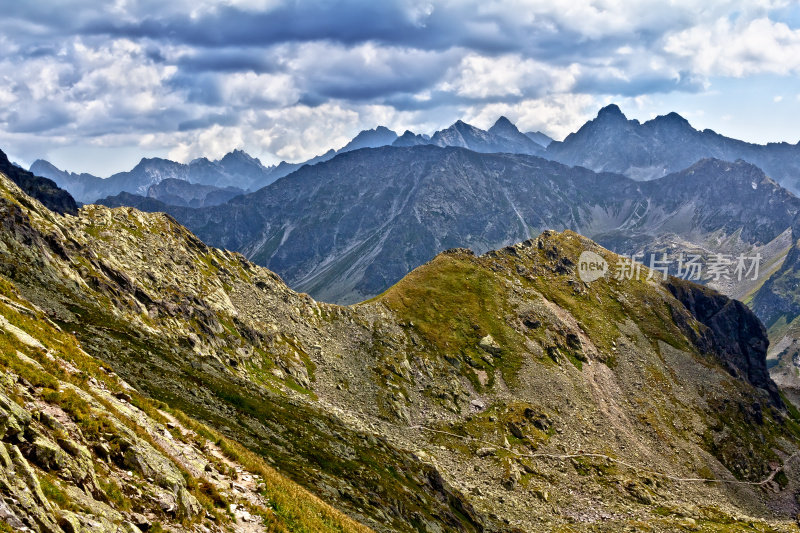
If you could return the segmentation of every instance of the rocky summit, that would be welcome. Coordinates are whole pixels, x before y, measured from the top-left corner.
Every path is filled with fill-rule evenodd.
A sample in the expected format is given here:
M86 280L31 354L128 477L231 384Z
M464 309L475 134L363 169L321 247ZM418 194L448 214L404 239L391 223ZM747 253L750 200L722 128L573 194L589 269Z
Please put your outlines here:
M574 232L546 232L518 244L478 256L463 248L442 252L372 300L346 307L321 303L289 289L277 275L235 253L208 247L168 215L90 205L73 214L56 214L0 175L0 320L3 372L0 393L0 522L12 530L55 531L519 531L798 531L800 413L787 404L766 371L767 333L750 309L710 289L647 271L631 279L607 275L587 284L580 277L580 254L589 251L614 266L621 258Z
M697 130L681 115L672 112L642 123L634 119L628 119L616 104L611 104L601 109L595 119L589 121L562 141L548 144L546 157L572 165L579 165L599 171L619 172L638 180L650 180L684 169L704 158L715 158L731 161L742 159L761 168L782 186L796 194L800 191L798 160L800 153L800 144L770 143L762 146L723 136L709 129Z

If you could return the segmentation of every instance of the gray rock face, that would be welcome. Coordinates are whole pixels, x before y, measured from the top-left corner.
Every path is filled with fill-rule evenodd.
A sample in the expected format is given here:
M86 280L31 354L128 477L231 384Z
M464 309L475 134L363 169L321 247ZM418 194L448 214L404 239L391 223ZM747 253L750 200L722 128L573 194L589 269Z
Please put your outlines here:
M169 205L188 207L204 207L222 204L234 197L244 193L244 189L229 186L222 188L211 185L205 185L193 183L180 179L168 178L149 187L146 197L154 199Z
M183 164L161 158L143 159L132 170L115 174L105 179L87 174L76 174L61 170L46 161L36 160L31 167L31 171L53 180L57 184L73 194L80 202L89 203L108 196L126 193L146 196L150 188L159 184L165 180L181 180L189 183L215 187L220 189L233 188L244 190L258 188L270 183L276 179L272 174L273 168L263 166L258 159L253 158L242 151L237 150L228 154L219 161L211 161L205 158L196 159L188 164ZM190 203L194 193L187 198L183 197L185 203Z
M776 143L757 145L725 137L710 130L697 131L682 117L675 112L641 123L636 120L628 120L618 107L613 104L600 110L596 118L565 138L563 142L554 142L548 145L546 157L572 165L580 165L598 171L618 172L639 180L655 179L686 168L704 158L715 158L730 161L745 160L761 168L773 179L792 192L800 193L800 144Z
M669 290L691 313L696 319L707 327L706 331L697 332L688 327L683 328L706 353L714 353L721 357L721 362L733 375L742 377L758 388L768 392L771 402L776 406L783 406L777 387L770 377L766 364L767 347L769 343L765 328L755 315L739 301L730 299L709 289L693 284L671 279L664 284Z

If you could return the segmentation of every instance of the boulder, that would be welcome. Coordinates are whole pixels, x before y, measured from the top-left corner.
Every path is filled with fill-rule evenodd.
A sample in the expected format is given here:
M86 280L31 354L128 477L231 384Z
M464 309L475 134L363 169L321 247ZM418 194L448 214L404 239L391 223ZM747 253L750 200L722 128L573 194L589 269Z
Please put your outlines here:
M0 392L0 439L7 440L22 434L31 421L31 415L6 395Z
M494 456L496 452L497 451L493 448L487 447L482 447L477 450L476 453L478 457L485 457Z
M37 436L30 446L30 456L31 460L43 469L49 471L60 471L64 469L70 461L66 453L55 443L43 436Z
M159 486L169 489L176 493L185 483L181 474L173 464L149 445L143 442L134 442L124 450L121 462L123 466L139 473L146 479L153 478Z
M197 499L185 488L181 487L178 491L176 500L178 516L187 519L191 519L200 514L203 510L201 505Z
M492 336L491 334L488 334L482 338L481 338L478 346L485 351L491 354L496 356L501 354L502 350L501 346L497 342Z

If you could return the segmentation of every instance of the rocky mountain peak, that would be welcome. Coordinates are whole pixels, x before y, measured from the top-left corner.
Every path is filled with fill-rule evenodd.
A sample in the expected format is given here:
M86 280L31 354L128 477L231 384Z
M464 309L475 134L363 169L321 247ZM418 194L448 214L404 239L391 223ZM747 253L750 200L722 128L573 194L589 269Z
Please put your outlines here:
M150 158L142 158L130 172L131 173L144 172L152 170L159 170L164 167L171 167L178 166L181 164L164 158L156 157Z
M608 120L612 119L617 120L627 120L627 118L620 109L618 105L612 103L604 107L599 110L597 115L597 119L604 119Z
M429 137L411 132L410 130L407 130L391 144L394 146L413 146L426 144L430 141Z
M236 162L243 163L253 164L258 166L262 166L262 165L259 159L253 157L244 151L240 149L234 149L234 150L225 155L221 160L220 158L220 163L225 164Z
M503 129L508 129L512 128L518 131L516 127L508 118L504 116L500 116L496 121L490 130L490 132L492 128Z
M463 121L464 120L459 119L450 126L442 131L453 131L461 133L471 133L480 132L485 133L485 130L483 130Z
M524 136L514 124L509 119L504 116L501 116L488 131L490 133L504 137L515 137Z
M60 169L48 161L41 159L36 159L31 165L30 172L35 173L38 171L43 171L62 172Z
M676 112L671 112L666 115L662 117L666 121L682 124L688 125L689 124L688 120L681 115Z
M360 132L346 145L338 152L345 152L363 148L374 148L392 144L398 137L397 133L384 126L379 126L373 129L363 130Z

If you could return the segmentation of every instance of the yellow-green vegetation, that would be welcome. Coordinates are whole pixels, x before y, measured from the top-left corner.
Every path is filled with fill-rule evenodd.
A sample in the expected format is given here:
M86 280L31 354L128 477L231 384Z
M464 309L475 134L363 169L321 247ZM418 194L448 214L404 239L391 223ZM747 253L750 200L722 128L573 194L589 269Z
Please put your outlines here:
M46 498L53 504L63 510L76 511L81 510L69 497L61 486L61 482L53 475L43 472L38 476L41 488Z
M520 257L512 256L513 266L533 263L533 269L537 275L525 279L546 298L571 313L602 353L608 354L620 334L618 326L628 320L633 320L655 347L659 340L680 349L688 349L688 343L673 319L674 309L670 308L660 286L660 274L655 274L653 279L648 280L649 270L642 266L640 276L629 279L619 279L610 275L588 284L581 282L576 272L571 275L564 275L564 270L571 270L577 265L580 254L588 248L604 257L610 265L615 265L620 257L595 245L586 239L573 232L566 231L560 234L543 235L541 247L525 249L528 253ZM559 264L563 270L559 273Z
M262 493L270 502L272 512L263 515L270 531L314 532L335 531L359 533L372 530L346 517L300 487L279 474L260 457L237 443L225 437L216 431L192 419L179 411L168 409L171 413L183 424L219 447L225 456L232 461L243 466L246 470L261 477L264 482Z
M769 505L790 500L798 485L790 464L765 491L747 486L675 482L650 472L714 479L760 479L796 449L794 412L787 418L744 378L726 372L724 355L705 342L706 330L660 280L607 280L584 284L575 270L578 255L588 247L615 264L617 257L572 233L544 233L539 239L479 257L462 250L439 256L372 302L348 308L321 304L288 289L276 276L230 253L208 248L167 216L89 206L63 221L21 201L18 213L0 199L0 208L14 211L14 231L0 230L0 243L9 258L0 264L3 317L37 341L0 334L2 376L10 401L33 412L21 452L35 459L33 441L43 453L33 467L48 501L68 514L72 503L85 509L84 493L108 504L115 521L146 513L153 532L196 529L230 530L245 511L273 531L366 531L364 527L335 510L312 493L367 524L389 531L640 530L676 531L691 517L697 530L736 530L750 526L729 516L775 516L776 531L794 517ZM81 454L62 456L71 439L91 453L96 478L78 491L59 463ZM696 511L698 501L721 505L719 516Z
M538 341L545 349L545 354L558 361L561 354L580 369L585 358L577 338L552 330L546 316L541 319L541 327L513 327L526 317L519 317L521 302L545 299L569 313L580 329L599 348L596 356L610 366L614 366L614 347L621 334L619 326L628 320L633 320L657 350L659 340L680 349L689 349L689 343L673 319L674 308L670 307L658 282L647 279L648 271L642 267L642 277L634 280L605 278L590 284L583 284L573 272L579 256L590 245L612 263L617 257L571 232L560 234L544 234L537 247L533 241L480 257L458 250L440 255L425 265L413 271L377 299L390 307L405 324L420 333L437 353L449 360L463 361L474 368L491 370L492 364L487 364L486 352L479 347L480 340L489 334L501 348L493 362L503 371L504 378L513 382L514 374L519 367L526 337ZM511 299L516 292L520 295L516 302Z
M413 271L380 297L396 314L399 320L420 333L430 344L433 351L450 360L461 361L477 369L492 368L486 361L486 354L479 346L480 340L487 335L491 335L501 347L497 363L504 373L505 379L512 380L520 362L520 353L524 338L507 324L504 317L511 312L502 278L482 265L480 260L464 252L449 254L441 254L424 266Z
M118 379L84 351L74 337L58 329L21 297L6 277L0 276L0 316L21 334L0 333L0 364L5 376L17 376L35 388L35 395L41 402L60 408L81 432L75 437L61 429L52 430L52 439L58 442L80 437L90 448L105 443L105 454L113 461L107 464L103 458L93 457L93 464L105 503L122 514L149 504L123 485L125 477L114 462L130 444L130 437L121 432L120 423L171 461L182 474L188 489L218 524L230 523L232 518L227 509L231 499L207 479L195 477L160 444L147 429L116 407L100 390L100 385L108 394L124 396L131 405L141 409L153 423L164 424L168 420L159 409L167 407L123 386ZM186 427L216 444L232 463L261 478L261 492L268 505L261 507L248 506L252 513L262 519L267 532L365 532L370 530L352 520L275 471L256 455L175 409L168 409ZM69 481L34 466L42 493L58 509L93 514L93 507L74 502L65 486ZM172 519L158 511L162 518L150 530L157 530L176 519L185 526L203 520L202 516L179 515ZM27 403L7 381L1 389L23 406ZM147 480L136 477L127 481L147 490ZM181 432L174 432L179 437L185 439Z

